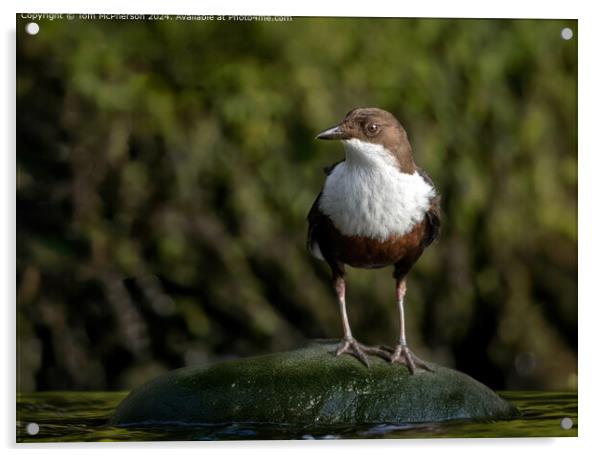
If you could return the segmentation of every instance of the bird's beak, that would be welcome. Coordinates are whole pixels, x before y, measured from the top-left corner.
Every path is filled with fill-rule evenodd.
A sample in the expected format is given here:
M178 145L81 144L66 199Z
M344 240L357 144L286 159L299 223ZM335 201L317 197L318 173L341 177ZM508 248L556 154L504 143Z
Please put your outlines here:
M335 140L339 139L340 140L349 138L347 134L343 130L339 124L322 132L317 135L315 139L330 140Z

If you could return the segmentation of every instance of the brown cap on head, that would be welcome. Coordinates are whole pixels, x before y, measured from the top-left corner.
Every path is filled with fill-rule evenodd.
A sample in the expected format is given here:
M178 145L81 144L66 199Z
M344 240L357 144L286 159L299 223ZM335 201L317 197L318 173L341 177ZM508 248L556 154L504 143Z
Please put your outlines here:
M339 124L318 134L316 139L331 139L346 140L354 138L365 142L382 145L396 157L401 170L407 173L413 173L416 169L412 156L412 149L405 130L396 118L390 112L377 108L357 108L350 111Z

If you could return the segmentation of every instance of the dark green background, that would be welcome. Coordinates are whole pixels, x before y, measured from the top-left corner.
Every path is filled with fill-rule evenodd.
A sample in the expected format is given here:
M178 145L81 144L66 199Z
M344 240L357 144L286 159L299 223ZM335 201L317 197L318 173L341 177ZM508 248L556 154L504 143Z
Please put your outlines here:
M305 252L305 216L323 182L322 168L344 156L340 144L314 141L316 133L336 123L354 106L377 106L395 113L409 133L417 163L431 174L442 195L443 227L440 241L429 248L410 275L407 308L409 342L422 358L457 368L498 389L576 389L577 325L577 40L561 40L560 29L569 26L577 35L577 21L555 20L343 19L295 18L290 22L94 21L41 20L38 36L24 34L25 19L17 21L17 242L18 388L25 390L67 389L126 390L157 374L179 366L298 347L308 338L340 336L339 314L326 265ZM352 328L361 342L394 344L398 331L391 270L349 271L348 300Z

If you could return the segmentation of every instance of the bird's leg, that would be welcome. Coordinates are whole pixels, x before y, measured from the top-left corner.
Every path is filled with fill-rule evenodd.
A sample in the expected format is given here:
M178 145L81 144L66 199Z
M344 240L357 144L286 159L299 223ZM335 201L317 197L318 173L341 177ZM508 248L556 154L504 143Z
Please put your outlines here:
M422 368L429 371L433 371L426 363L414 355L407 345L405 330L404 305L404 299L406 291L406 286L405 277L398 281L397 284L396 294L399 308L400 332L399 342L390 358L391 363L402 363L407 366L411 374L416 373L416 367Z
M351 354L360 360L364 365L369 366L369 362L366 355L359 346L358 342L353 338L347 315L345 297L345 282L343 277L340 276L335 278L334 283L334 287L337 295L342 321L344 337L341 344L336 352L336 356L339 356L345 353Z
M361 344L353 337L349 323L346 309L345 294L345 282L343 277L339 276L334 279L334 285L336 292L341 314L344 336L342 341L336 352L336 357L345 354L349 354L355 357L361 362L369 368L370 365L367 354L374 354L384 358L389 358L390 354L379 348L368 347Z

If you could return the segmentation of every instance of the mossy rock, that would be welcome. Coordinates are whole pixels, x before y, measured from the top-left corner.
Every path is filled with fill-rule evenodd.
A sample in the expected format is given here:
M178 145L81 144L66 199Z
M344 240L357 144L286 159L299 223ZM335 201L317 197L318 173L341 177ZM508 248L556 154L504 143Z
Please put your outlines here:
M112 425L204 424L236 422L294 424L356 424L437 422L458 419L496 419L512 417L517 414L517 410L487 387L463 373L432 364L433 372L420 371L411 376L406 367L399 364L391 364L377 357L370 356L371 367L366 367L350 355L334 356L337 342L316 341L301 349L261 356L226 361L210 365L182 368L163 375L132 391L119 406L110 421Z

